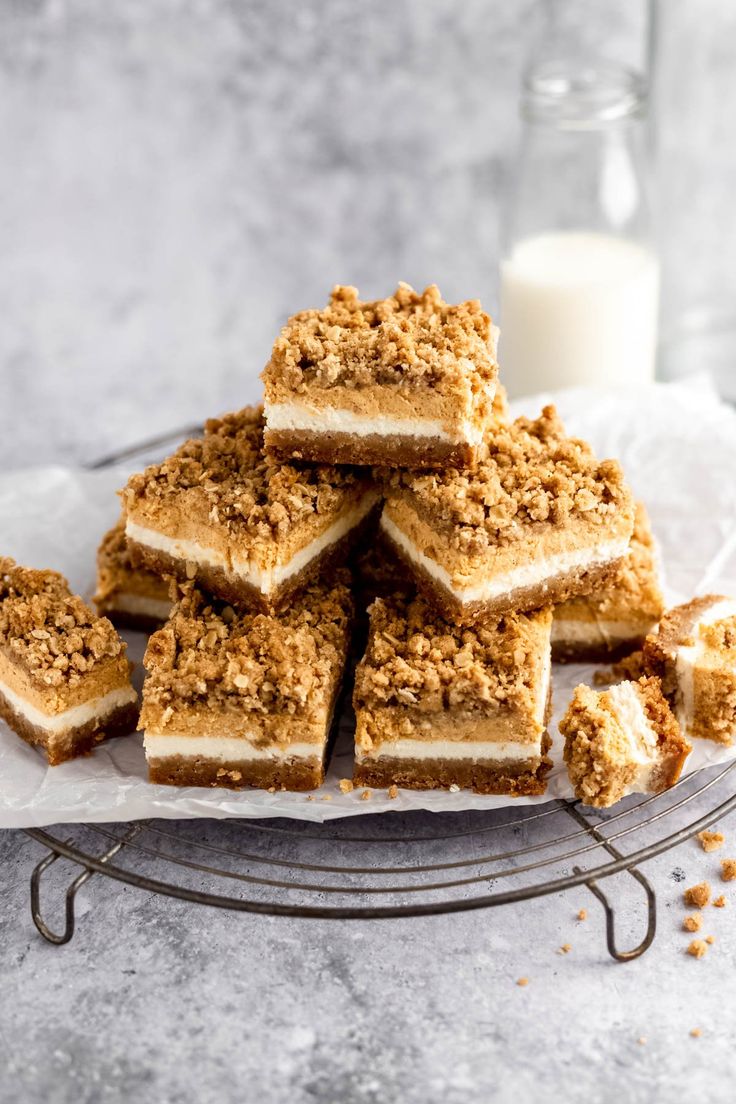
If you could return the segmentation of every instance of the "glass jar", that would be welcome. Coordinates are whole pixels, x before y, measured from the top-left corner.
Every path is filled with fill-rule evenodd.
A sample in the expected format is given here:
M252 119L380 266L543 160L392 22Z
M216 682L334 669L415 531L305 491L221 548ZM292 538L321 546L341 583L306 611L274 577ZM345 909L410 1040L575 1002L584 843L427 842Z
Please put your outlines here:
M511 397L542 390L583 384L627 387L654 378L656 348L659 276L647 194L643 80L635 73L614 64L548 60L531 69L524 82L522 101L524 129L502 236L499 361Z

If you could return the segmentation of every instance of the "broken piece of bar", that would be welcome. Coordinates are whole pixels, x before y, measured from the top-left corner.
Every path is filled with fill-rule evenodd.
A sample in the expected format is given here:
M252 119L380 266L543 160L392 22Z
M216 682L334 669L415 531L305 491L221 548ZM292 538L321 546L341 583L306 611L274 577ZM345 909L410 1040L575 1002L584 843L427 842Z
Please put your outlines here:
M609 584L588 596L574 598L555 606L552 630L552 659L559 662L611 662L641 647L645 638L657 624L664 610L664 603L659 583L653 539L645 507L640 501L636 506L635 526L629 549Z
M144 630L157 628L168 619L172 606L168 581L152 571L132 565L125 535L125 522L123 518L102 538L97 557L97 588L93 599L99 615L108 617L115 625Z
M137 695L130 682L130 669L125 646L107 618L100 618L77 596L72 594L64 577L57 573L21 567L10 558L0 559L0 715L24 741L44 751L50 766L88 753L104 739L134 731L138 714Z
M565 739L564 758L576 797L589 806L608 807L630 794L661 793L677 782L691 746L682 734L663 694L659 680L653 677L645 677L636 682L624 681L604 691L595 691L584 685L578 686L559 727Z
M419 294L403 282L391 298L362 302L355 287L335 287L326 309L301 311L290 319L273 346L271 358L263 373L265 387L266 447L280 456L317 461L426 469L453 464L465 467L475 463L483 438L494 423L493 401L497 383L496 330L476 299L453 306L444 302L436 285Z
M195 579L213 595L232 604L277 613L325 567L343 562L363 528L372 525L371 513L379 502L379 493L367 475L350 467L283 465L264 455L262 409L249 408L206 423L204 438L187 441L172 457L131 478L123 494L126 516L126 535L132 563L182 579Z
M348 652L352 607L346 569L336 571L333 585L315 583L298 596L282 616L242 612L212 600L191 583L182 584L180 600L166 625L150 638L144 662L148 674L144 686L141 717L150 781L172 785L274 788L297 791L314 789L322 783L332 719Z
M441 473L387 472L384 479L386 500L380 523L382 536L410 569L420 589L445 618L464 625L515 609L523 611L588 593L611 582L628 550L634 523L634 503L617 462L610 460L598 462L587 443L566 436L554 407L549 406L534 422L523 417L508 426L498 426L486 441L485 456L473 472L451 468Z
M706 739L727 745L736 742L736 600L719 595L706 595L669 610L661 620L657 632L648 635L644 647L645 661L649 669L661 678L664 690L673 707L683 732L690 738Z
M370 608L369 637L365 655L357 668L353 701L356 717L354 782L358 785L427 789L470 788L479 793L516 795L544 793L551 763L546 754L551 743L546 730L550 706L550 634L552 613L549 608L529 614L511 613L494 622L471 629L458 629L437 616L424 599L397 594L388 599L377 599Z

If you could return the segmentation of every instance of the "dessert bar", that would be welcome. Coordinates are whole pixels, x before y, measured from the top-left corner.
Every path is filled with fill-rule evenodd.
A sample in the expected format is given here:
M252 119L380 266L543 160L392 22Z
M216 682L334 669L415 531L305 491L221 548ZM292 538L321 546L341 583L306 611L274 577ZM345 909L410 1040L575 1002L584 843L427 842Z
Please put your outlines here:
M169 594L169 581L144 567L136 567L132 564L125 535L125 522L122 518L119 523L105 534L99 548L97 558L97 587L94 600L98 613L109 618L114 624L144 630L156 628L166 621L170 613L172 604Z
M458 623L470 623L515 609L525 610L565 600L609 585L627 552L634 526L634 504L619 465L614 460L597 461L586 442L566 437L554 407L547 407L536 421L521 418L508 426L498 426L487 439L484 457L473 472L451 468L441 473L386 472L385 503L380 525L382 536L411 571L419 587L442 615Z
M348 653L352 606L346 569L336 571L334 585L313 584L297 597L282 616L240 612L213 600L191 583L182 584L181 597L166 625L150 637L144 663L148 673L144 686L141 722L150 781L181 786L249 787L309 790L321 785L335 705Z
M683 732L690 738L708 739L726 745L736 742L736 599L707 594L670 610L662 618L657 632L649 635L643 648L647 667L661 678L665 692L673 706Z
M546 729L550 705L550 634L552 615L550 608L528 614L513 612L491 623L471 629L458 629L437 616L423 599L396 595L389 599L377 599L371 607L367 650L357 669L353 701L356 715L354 783L384 788L393 785L417 789L446 789L452 786L468 787L482 794L544 794L550 762L546 755L550 744Z
M275 343L270 360L263 373L265 388L266 447L281 456L328 462L425 468L474 464L484 436L494 421L493 403L497 380L496 331L476 300L454 305L445 304L436 285L419 294L403 282L392 297L375 301L361 301L354 287L335 287L326 309L301 311L290 319Z
M379 493L366 474L352 468L282 464L264 455L262 410L255 407L207 422L204 438L187 441L172 457L131 478L123 495L126 514L126 535L132 562L155 572L198 581L211 594L233 604L277 613L292 597L326 566L342 562L363 528L372 526L371 514L379 503Z
M90 752L103 739L135 730L138 711L136 694L130 683L130 664L126 657L126 647L107 619L96 616L81 598L72 594L64 577L55 572L24 568L7 558L0 560L0 716L24 741L45 751L50 766Z
M564 757L575 796L589 806L606 807L633 793L659 793L676 784L691 747L683 735L663 693L658 679L649 676L636 682L624 681L604 691L597 692L585 686L578 686L559 727L565 739Z
M613 661L641 647L645 638L655 627L665 608L659 583L653 540L645 508L642 503L637 503L634 532L628 552L615 573L610 584L585 597L573 598L555 607L552 634L553 660L580 662Z

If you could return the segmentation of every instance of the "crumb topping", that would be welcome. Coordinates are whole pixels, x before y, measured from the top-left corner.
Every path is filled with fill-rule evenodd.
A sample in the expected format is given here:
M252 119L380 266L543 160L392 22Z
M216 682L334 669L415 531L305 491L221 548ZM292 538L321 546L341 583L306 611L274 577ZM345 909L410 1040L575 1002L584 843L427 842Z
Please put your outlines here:
M725 859L721 861L721 881L729 881L736 880L736 859Z
M433 710L462 705L476 707L486 704L524 704L533 710L535 690L532 681L546 637L544 630L552 617L549 611L507 614L498 621L461 629L450 625L436 615L421 596L410 600L397 594L388 599L378 599L370 606L370 633L365 655L356 672L354 699L357 707L368 703L416 706L420 709Z
M392 297L374 301L361 301L356 288L336 286L325 309L304 310L290 318L273 347L271 358L263 374L267 390L270 379L277 379L296 395L311 387L326 389L337 387L359 388L374 385L452 389L469 380L484 388L495 379L497 370L492 344L493 324L476 299L453 306L444 302L435 284L419 293L403 282Z
M702 882L686 889L683 894L684 903L689 906L699 909L703 908L709 903L711 894L711 888L708 882Z
M108 619L99 617L77 596L72 594L65 578L55 571L30 569L19 566L11 558L0 558L0 643L10 652L10 657L24 666L34 681L46 686L75 685L101 661L121 654L126 647Z
M188 507L197 507L214 523L224 526L234 535L241 533L254 540L270 541L286 535L296 525L312 515L329 515L341 509L357 491L368 489L369 483L364 474L354 468L279 462L267 456L263 448L263 407L245 409L206 422L204 438L188 440L171 457L131 477L123 493L125 507L130 513L142 499L153 509L183 495Z
M713 906L717 908L722 908L726 907L726 900L725 896L721 894L713 900Z
M319 583L306 589L280 617L234 611L231 606L217 603L191 583L180 584L180 599L166 625L151 636L143 663L149 673L144 689L143 725L157 718L162 710L177 703L216 705L237 700L238 708L265 714L275 712L304 715L334 683L335 673L343 665L352 610L347 572L337 571L331 588Z
M725 843L725 836L721 833L704 830L698 833L697 837L700 842L702 849L706 852L711 852L720 848Z
M703 921L702 913L696 912L685 917L683 921L683 929L691 933L697 932L701 929Z
M521 418L506 426L499 426L486 440L483 458L473 471L450 468L446 471L418 474L405 471L383 472L389 495L408 491L420 512L448 528L453 545L463 551L477 554L492 546L520 539L525 526L540 524L562 525L577 517L603 524L625 509L633 513L633 504L619 465L615 460L598 461L587 442L568 437L554 407L546 406L537 420Z
M697 939L690 942L687 949L687 953L693 957L700 959L704 957L707 951L707 943L701 939Z

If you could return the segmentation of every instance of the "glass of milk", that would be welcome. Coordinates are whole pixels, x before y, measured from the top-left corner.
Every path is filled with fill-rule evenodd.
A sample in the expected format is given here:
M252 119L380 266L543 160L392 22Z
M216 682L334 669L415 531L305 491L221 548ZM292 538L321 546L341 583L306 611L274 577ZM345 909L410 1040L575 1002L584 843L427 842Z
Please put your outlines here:
M555 60L536 65L525 78L522 100L523 134L510 202L503 226L499 356L504 382L511 396L574 385L626 387L653 379L656 353L659 276L647 197L643 81L636 73L610 63Z

